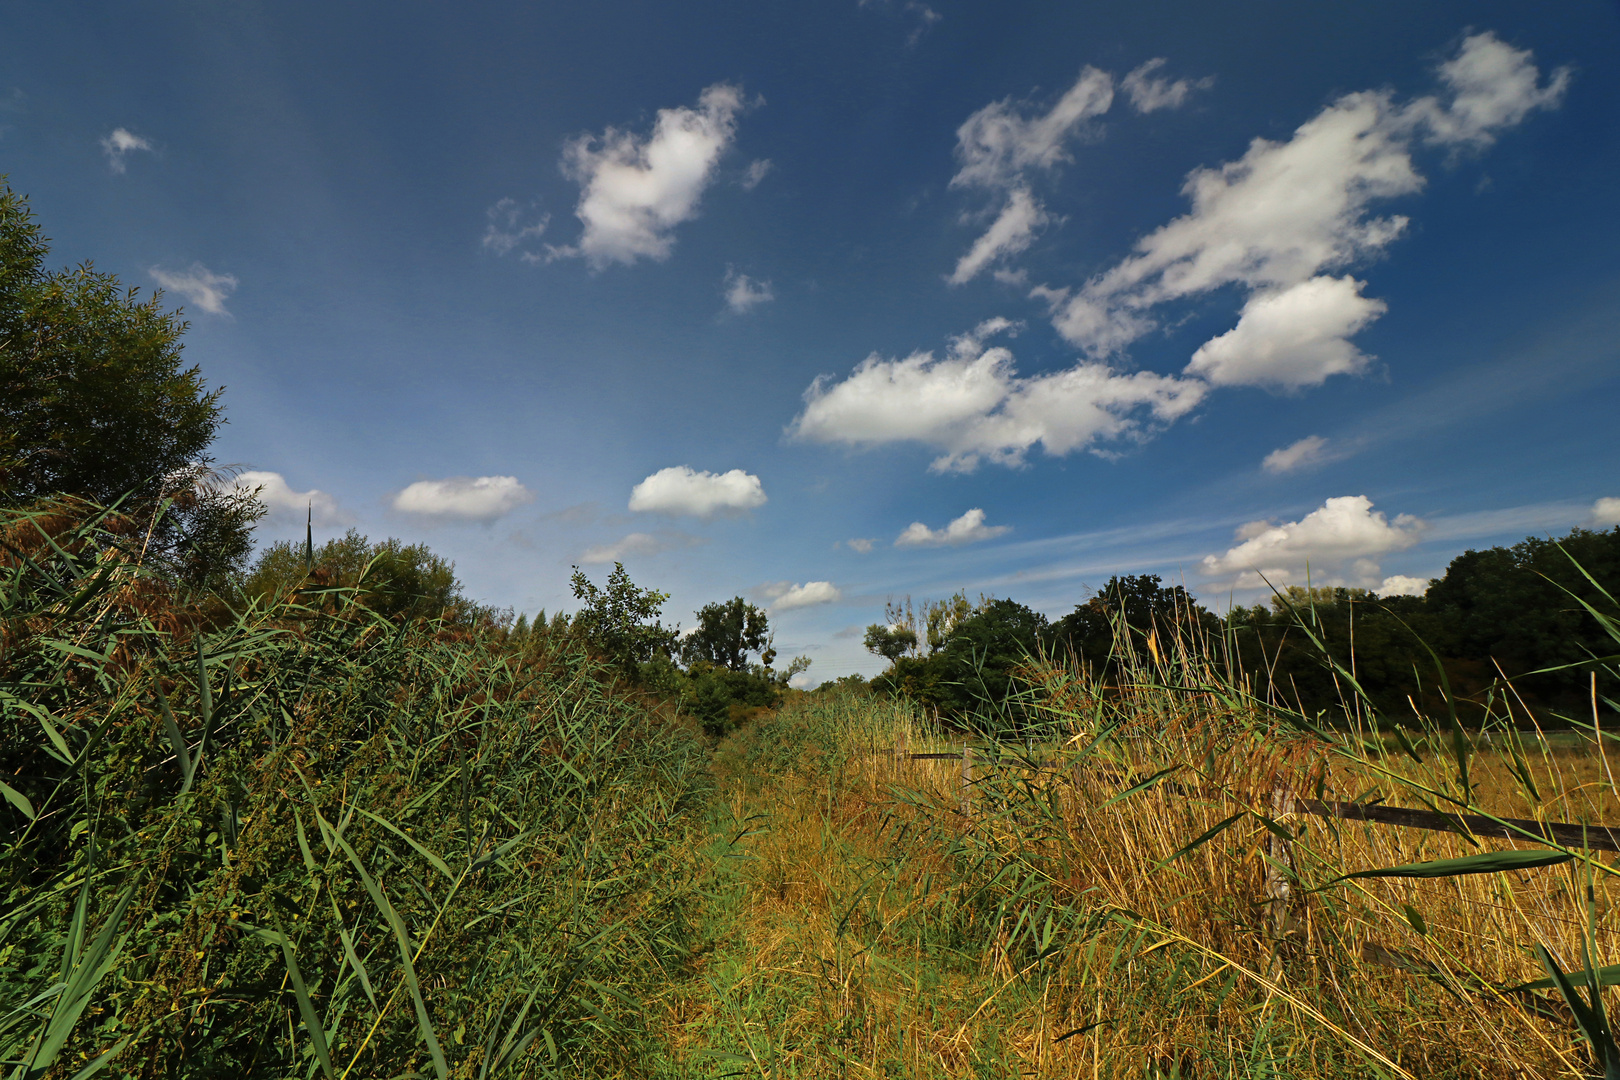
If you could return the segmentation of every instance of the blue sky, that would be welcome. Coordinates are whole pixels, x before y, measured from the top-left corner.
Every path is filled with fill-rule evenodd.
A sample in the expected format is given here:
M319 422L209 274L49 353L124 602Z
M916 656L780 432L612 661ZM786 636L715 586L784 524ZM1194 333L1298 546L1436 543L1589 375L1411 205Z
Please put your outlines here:
M1411 590L1465 549L1620 521L1615 410L1620 401L1619 18L1614 4L955 4L939 0L739 4L208 4L192 2L8 6L0 39L0 169L30 198L61 264L90 260L143 289L163 285L191 322L186 356L227 393L218 460L244 466L272 505L266 537L299 535L308 502L327 536L348 527L425 542L454 560L473 596L528 612L568 608L571 565L600 577L621 557L636 581L670 591L669 620L736 593L772 608L779 652L811 656L810 681L882 666L858 642L889 596L1004 595L1059 616L1114 573L1159 572L1221 607L1262 597L1260 577Z

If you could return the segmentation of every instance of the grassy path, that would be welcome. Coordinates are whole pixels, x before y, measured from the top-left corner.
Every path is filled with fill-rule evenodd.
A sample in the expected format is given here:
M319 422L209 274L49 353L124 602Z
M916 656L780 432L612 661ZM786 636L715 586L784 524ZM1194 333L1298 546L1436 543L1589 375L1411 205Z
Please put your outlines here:
M883 794L874 790L829 792L825 775L752 775L727 773L711 815L710 832L699 850L707 905L701 932L707 944L687 978L656 1004L674 1057L659 1062L654 1074L683 1077L1001 1077L1021 1073L1001 1035L1020 1012L1037 1005L1027 984L1009 985L971 937L974 913L958 909L943 866L881 830Z

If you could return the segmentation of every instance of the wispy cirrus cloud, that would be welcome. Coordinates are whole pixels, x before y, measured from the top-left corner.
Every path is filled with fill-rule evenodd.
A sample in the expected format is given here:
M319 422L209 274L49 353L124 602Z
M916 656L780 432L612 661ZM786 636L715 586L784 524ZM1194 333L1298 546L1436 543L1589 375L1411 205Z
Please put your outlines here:
M162 288L178 293L190 303L210 314L229 316L225 302L238 286L238 279L232 274L215 274L199 262L194 262L189 269L182 271L169 271L157 266L149 268L149 274Z
M538 212L534 205L522 203L510 197L500 199L486 210L487 223L481 246L499 257L517 251L524 261L537 262L543 258L532 245L546 231L551 215Z
M1262 466L1265 471L1274 475L1279 475L1306 469L1344 457L1344 451L1324 437L1312 435L1301 439L1287 446L1272 451L1262 460Z
M1135 110L1140 113L1149 113L1163 109L1180 108L1194 92L1214 86L1214 78L1188 79L1166 79L1154 74L1167 64L1166 58L1159 57L1149 60L1131 71L1121 80L1120 87L1126 94Z
M633 532L612 543L588 548L580 558L583 564L601 564L619 562L635 557L649 557L668 551L692 547L707 543L705 539L674 530L669 530L656 533Z

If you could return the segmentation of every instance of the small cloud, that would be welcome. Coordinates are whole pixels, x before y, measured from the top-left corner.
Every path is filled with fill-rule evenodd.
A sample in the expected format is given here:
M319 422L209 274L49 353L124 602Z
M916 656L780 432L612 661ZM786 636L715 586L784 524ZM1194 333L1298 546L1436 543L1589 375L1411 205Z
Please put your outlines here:
M767 586L763 591L772 601L771 610L780 611L835 602L842 599L841 591L828 581L813 581L802 584L783 582Z
M944 17L922 0L862 0L858 0L858 7L878 10L901 17L915 20L906 42L908 47L915 46L925 32Z
M933 530L920 522L913 522L894 542L896 547L952 545L956 546L989 540L1010 531L1010 526L988 526L984 524L985 514L982 509L975 508L969 510L940 530Z
M840 629L831 636L837 640L845 640L862 638L865 628L859 625L851 625Z
M996 219L986 231L959 260L953 271L947 278L948 284L957 285L966 283L995 261L1024 251L1032 244L1038 230L1048 224L1052 218L1027 188L1020 187L1010 190L1006 203Z
M397 511L431 517L490 522L533 500L534 496L513 476L489 476L476 478L460 477L415 482L399 492L392 504Z
M1620 498L1614 497L1604 497L1596 500L1592 509L1592 521L1594 525L1601 527L1620 526Z
M775 300L770 280L758 281L745 274L740 274L728 267L723 283L723 294L731 311L735 314L744 314L761 304Z
M163 288L180 294L192 304L211 314L228 315L225 302L238 285L238 278L229 274L214 274L198 261L185 271L171 272L155 266L149 269L149 273Z
M270 519L287 522L308 520L315 527L332 527L347 520L332 496L320 490L296 491L288 484L281 473L267 471L249 470L235 476L234 485L238 490L255 491L260 502L266 506Z
M581 559L583 564L603 564L623 561L630 557L649 557L665 551L695 546L706 542L701 538L674 531L655 534L640 532L631 533L611 544L592 547L586 550Z
M528 241L539 239L549 224L550 214L536 213L533 204L526 206L511 198L502 198L486 210L488 222L481 246L501 257L527 245ZM522 251L519 256L529 262L539 261L542 257L530 251Z
M633 487L628 507L632 511L708 517L718 512L747 510L763 505L767 500L759 477L735 468L723 474L696 471L685 465L661 469Z
M1146 62L1127 74L1121 82L1121 87L1126 93L1138 113L1149 113L1160 109L1180 107L1192 92L1208 88L1214 84L1213 76L1197 80L1170 80L1152 77L1153 73L1166 64L1166 58L1155 58Z
M740 182L745 191L752 191L772 170L774 166L770 159L757 159L748 166Z
M1384 579L1374 590L1379 596L1424 596L1429 586L1429 580L1405 575L1392 575Z
M122 174L126 172L126 156L135 152L153 152L153 145L145 138L137 135L122 127L118 127L109 135L100 140L101 145L108 158L110 170L115 174Z
M1330 456L1325 452L1329 441L1320 436L1312 435L1287 446L1273 451L1264 458L1262 466L1266 471L1275 475L1287 473L1322 463Z
M744 103L740 88L718 82L702 91L697 109L683 107L660 109L652 135L645 137L613 128L572 140L565 148L562 165L566 175L580 184L581 194L575 212L584 229L576 245L548 248L548 259L583 256L592 270L600 270L615 262L631 265L643 258L666 260L673 250L675 227L697 215L699 201L722 154L730 147Z
M853 538L843 542L850 548L858 553L865 554L870 553L873 549L876 542L875 538Z

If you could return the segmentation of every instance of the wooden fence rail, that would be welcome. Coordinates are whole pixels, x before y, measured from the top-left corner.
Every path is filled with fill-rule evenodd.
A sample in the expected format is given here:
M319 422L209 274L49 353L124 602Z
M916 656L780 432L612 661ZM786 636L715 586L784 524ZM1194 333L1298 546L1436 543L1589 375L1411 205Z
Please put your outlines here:
M1272 809L1276 817L1294 813L1345 820L1356 820L1431 831L1445 831L1477 836L1524 840L1540 840L1573 848L1620 853L1620 825L1564 823L1511 818L1497 819L1476 815L1444 813L1373 804L1320 800L1291 796L1281 789L1272 794ZM966 744L961 751L912 753L896 750L894 756L916 760L960 760L962 764L962 814L971 813L972 763L1008 763L1008 758L974 754ZM1178 785L1170 784L1170 789L1186 794ZM1013 758L1012 764L1024 764ZM1288 852L1278 852L1285 859Z

